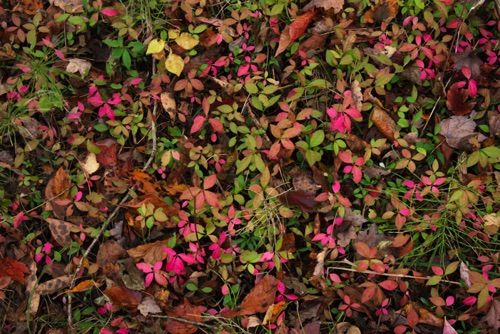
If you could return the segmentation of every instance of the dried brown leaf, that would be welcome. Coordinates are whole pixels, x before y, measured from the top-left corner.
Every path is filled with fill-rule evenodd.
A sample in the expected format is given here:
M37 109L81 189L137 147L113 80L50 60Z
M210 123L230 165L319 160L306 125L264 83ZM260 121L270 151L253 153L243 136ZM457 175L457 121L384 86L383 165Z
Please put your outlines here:
M391 141L394 141L395 137L394 136L398 129L397 125L394 120L390 117L388 113L379 107L375 105L371 115L371 120L373 123L382 134Z
M496 298L494 298L491 304L491 306L488 312L484 318L488 325L493 328L497 330L500 328L500 301L497 296Z
M159 261L163 261L166 257L166 252L163 251L162 248L168 248L168 240L158 241L152 243L145 244L128 250L127 252L129 256L133 257L136 262L142 259L148 264L153 265Z
M478 141L481 142L485 139L485 136L479 133L474 132L476 125L473 119L467 116L452 116L448 119L442 120L440 124L441 127L440 134L444 136L448 145L454 148L460 148L461 144L465 140L473 136L477 136Z
M454 83L450 88L447 93L447 97L446 106L452 111L453 111L456 116L462 116L468 114L472 111L473 105L472 103L468 103L466 102L469 96L469 92L468 89L459 89L458 83Z
M278 48L275 54L275 57L282 53L292 43L304 34L309 24L312 20L315 14L315 10L311 10L297 17L294 22L284 28L281 34L279 43Z
M53 237L58 244L63 247L69 245L72 241L70 234L71 233L71 229L75 227L75 225L65 221L57 219L51 218L46 218L45 221L49 224L49 228Z
M73 277L70 275L63 275L65 276L58 277L40 284L35 288L35 293L39 294L40 295L47 295L55 293L67 287L71 282Z

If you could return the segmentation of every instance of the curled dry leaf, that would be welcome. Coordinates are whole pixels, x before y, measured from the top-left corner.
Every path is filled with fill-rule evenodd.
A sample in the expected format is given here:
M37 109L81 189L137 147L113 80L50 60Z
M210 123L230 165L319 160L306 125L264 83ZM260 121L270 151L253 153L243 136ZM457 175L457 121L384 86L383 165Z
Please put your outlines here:
M127 250L128 255L132 257L137 262L143 259L147 263L153 266L157 261L163 261L166 257L166 252L163 251L162 248L168 248L168 240L162 241L157 241L153 243L144 244L134 248Z
M137 307L141 314L146 317L150 314L155 314L160 313L162 312L160 308L152 298L148 297L145 297Z
M92 66L90 62L89 61L77 58L71 58L73 59L69 59L69 61L66 67L66 71L71 72L69 73L74 73L78 72L83 79L85 75L86 75L91 68Z
M286 301L282 301L275 304L272 304L268 309L262 322L262 326L263 325L274 323L283 310L286 308Z
M114 287L110 287L103 291L114 307L127 307L134 308L138 306L142 298L141 294L140 292L131 290L125 287L120 287L116 286Z
M355 80L351 83L352 97L354 102L357 110L360 111L362 110L363 99L363 95L361 90L360 83L356 80Z
M99 169L100 165L97 161L97 157L95 153L91 152L90 152L85 159L81 164L81 166L85 172L86 174L91 175L97 171Z
M397 125L387 112L375 105L371 115L371 120L373 123L382 134L391 141L394 141L395 137L394 136L398 129Z

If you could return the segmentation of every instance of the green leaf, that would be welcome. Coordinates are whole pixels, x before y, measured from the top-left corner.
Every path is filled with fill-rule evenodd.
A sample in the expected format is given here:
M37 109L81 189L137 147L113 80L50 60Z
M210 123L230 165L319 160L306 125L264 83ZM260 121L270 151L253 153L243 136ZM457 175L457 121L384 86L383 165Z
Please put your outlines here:
M312 149L312 147L316 147L323 143L325 136L324 131L322 130L317 130L319 131L314 132L310 140L310 145L309 145Z
M190 291L194 291L193 292L198 290L198 287L193 283L191 282L186 284L186 288Z
M236 163L237 167L236 174L240 174L242 172L247 169L251 161L252 155L249 155Z
M98 131L99 132L104 132L108 130L108 128L106 124L98 124L94 126L94 129Z
M351 54L347 54L343 56L340 61L340 65L348 65L352 63L353 61L353 56Z
M436 276L432 276L427 282L426 285L428 286L432 286L437 284L441 281L442 277L440 276L434 275Z
M256 84L251 82L246 82L244 86L248 93L253 94L257 94L258 92L258 88Z

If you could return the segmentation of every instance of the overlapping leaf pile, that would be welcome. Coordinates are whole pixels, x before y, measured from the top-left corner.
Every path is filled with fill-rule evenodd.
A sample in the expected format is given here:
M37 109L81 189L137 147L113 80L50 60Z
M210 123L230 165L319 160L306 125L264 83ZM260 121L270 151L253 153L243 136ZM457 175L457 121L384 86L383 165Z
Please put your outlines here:
M340 0L284 1L135 1L26 0L0 2L0 220L0 309L2 330L12 332L49 332L49 328L65 332L126 333L265 332L288 333L348 332L441 333L498 332L500 303L499 231L500 127L500 7L497 2L435 0L352 2Z

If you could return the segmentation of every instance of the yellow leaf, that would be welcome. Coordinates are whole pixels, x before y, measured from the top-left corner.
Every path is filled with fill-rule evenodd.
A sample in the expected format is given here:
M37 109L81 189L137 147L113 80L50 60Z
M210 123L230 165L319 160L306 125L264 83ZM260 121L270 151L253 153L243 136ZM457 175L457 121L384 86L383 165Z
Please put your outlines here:
M179 30L171 29L169 29L168 32L168 37L170 40L174 40L178 38L180 34Z
M168 71L179 76L181 73L184 67L184 62L182 58L176 54L170 53L165 62L165 66Z
M182 33L181 33L179 37L175 40L177 44L186 50L189 50L196 46L199 42L195 37L190 34L186 32Z
M165 41L161 39L153 39L149 44L147 49L146 54L152 54L161 52L164 49L165 45Z

